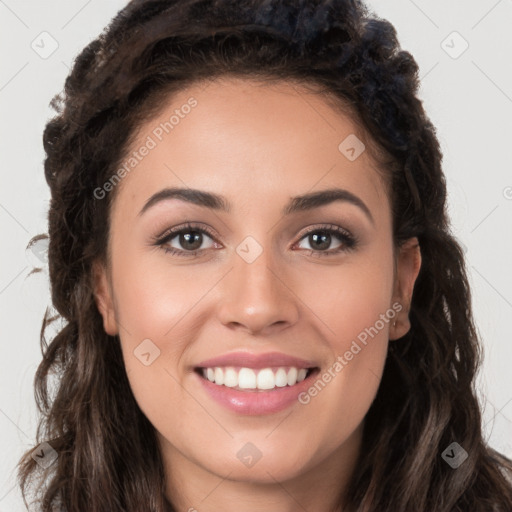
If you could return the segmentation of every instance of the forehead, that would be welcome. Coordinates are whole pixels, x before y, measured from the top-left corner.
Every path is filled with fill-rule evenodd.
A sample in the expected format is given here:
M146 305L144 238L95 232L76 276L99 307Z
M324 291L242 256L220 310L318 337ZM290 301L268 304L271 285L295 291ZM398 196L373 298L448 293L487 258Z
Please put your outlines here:
M270 84L247 79L226 77L209 82L196 83L168 97L155 117L141 125L124 162L129 170L119 185L119 199L134 205L164 186L179 186L208 190L221 193L247 205L257 197L269 201L333 186L343 186L373 202L386 200L384 187L373 160L363 145L369 142L351 117L334 106L332 100L292 82L274 82Z

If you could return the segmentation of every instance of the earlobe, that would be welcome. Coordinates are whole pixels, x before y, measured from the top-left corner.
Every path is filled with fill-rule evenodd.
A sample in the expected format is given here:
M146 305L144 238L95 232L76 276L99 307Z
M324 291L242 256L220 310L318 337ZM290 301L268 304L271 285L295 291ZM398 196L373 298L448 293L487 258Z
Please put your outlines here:
M112 336L119 334L115 317L115 312L111 288L104 265L96 261L93 265L94 296L96 305L103 319L103 324L105 332Z
M405 242L400 248L397 258L393 298L392 303L399 303L402 307L391 325L389 335L389 340L395 340L400 338L406 334L410 329L410 324L409 315L414 286L421 267L421 250L417 238L413 237Z

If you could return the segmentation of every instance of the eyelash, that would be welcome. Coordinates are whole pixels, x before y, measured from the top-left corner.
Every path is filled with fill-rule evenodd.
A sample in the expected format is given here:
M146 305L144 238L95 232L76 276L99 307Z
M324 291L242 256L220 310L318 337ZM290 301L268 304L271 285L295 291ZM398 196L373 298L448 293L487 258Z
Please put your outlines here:
M152 239L152 245L157 246L169 254L181 257L192 257L207 249L197 249L192 251L188 251L165 247L165 244L169 242L179 234L194 232L208 235L213 241L217 243L214 235L209 228L196 226L188 222L185 226L168 230L163 234ZM333 234L343 243L340 247L334 250L325 251L302 249L309 252L310 256L330 256L344 252L348 252L355 249L358 244L358 239L347 231L335 225L330 224L313 228L304 233L297 243L313 233L322 233Z

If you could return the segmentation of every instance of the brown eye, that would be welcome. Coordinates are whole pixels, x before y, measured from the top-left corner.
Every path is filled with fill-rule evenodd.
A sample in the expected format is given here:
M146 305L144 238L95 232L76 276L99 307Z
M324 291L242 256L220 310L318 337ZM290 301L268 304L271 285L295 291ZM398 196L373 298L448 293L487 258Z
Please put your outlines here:
M186 229L168 235L161 241L161 245L168 246L178 251L182 250L185 251L195 251L201 249L205 249L210 247L201 247L206 239L212 239L205 232L195 229L194 230Z
M182 256L192 256L199 252L208 250L214 247L216 243L212 234L209 233L206 228L191 226L183 226L180 228L174 228L168 231L163 235L155 240L153 244L160 247L169 253ZM209 240L209 246L204 244Z
M203 238L202 232L194 231L188 232L183 232L178 235L178 242L181 247L187 250L194 250L199 249L202 244Z
M330 233L324 231L320 231L315 233L308 235L308 241L310 245L313 250L322 250L327 249L330 247L332 239Z
M300 242L306 240L310 247L300 247L318 255L332 255L355 248L357 241L349 232L337 226L332 226L328 228L318 228L310 230L306 235L302 237ZM332 246L334 242L336 245Z

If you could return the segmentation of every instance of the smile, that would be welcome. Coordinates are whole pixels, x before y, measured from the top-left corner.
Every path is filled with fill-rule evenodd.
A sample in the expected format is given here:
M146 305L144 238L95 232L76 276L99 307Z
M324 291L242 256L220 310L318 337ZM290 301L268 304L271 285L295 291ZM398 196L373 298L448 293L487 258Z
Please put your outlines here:
M311 368L299 368L292 366L290 367L271 367L256 369L245 367L211 367L198 369L203 378L219 386L223 386L242 391L268 391L277 388L283 388L289 386L293 386L303 381L314 370Z

